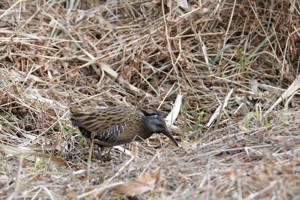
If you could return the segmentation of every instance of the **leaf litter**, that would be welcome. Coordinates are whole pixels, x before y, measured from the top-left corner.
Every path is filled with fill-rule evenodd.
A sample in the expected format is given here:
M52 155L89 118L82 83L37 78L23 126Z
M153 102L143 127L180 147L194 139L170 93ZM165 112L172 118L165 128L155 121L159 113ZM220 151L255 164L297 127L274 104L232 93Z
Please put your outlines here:
M46 199L71 199L78 198L101 199L119 199L129 196L144 199L212 199L297 199L299 195L299 128L300 124L299 101L299 41L300 5L298 1L208 1L140 1L132 0L124 2L108 1L17 1L0 2L0 197L8 199L41 198ZM175 148L166 138L156 135L145 141L105 150L103 158L89 157L90 145L71 124L68 115L68 108L71 103L83 108L116 106L133 107L145 106L159 108L169 115L170 129L183 148Z

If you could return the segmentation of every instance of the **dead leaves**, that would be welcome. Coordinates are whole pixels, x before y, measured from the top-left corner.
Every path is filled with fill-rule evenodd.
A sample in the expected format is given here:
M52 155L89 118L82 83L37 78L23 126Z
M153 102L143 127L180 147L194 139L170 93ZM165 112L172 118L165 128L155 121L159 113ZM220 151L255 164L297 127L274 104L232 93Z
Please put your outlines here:
M134 196L143 194L149 191L151 191L155 189L160 181L160 171L159 169L152 172L147 173L138 177L138 178L130 180L121 185L114 187L114 190L120 193L130 196Z

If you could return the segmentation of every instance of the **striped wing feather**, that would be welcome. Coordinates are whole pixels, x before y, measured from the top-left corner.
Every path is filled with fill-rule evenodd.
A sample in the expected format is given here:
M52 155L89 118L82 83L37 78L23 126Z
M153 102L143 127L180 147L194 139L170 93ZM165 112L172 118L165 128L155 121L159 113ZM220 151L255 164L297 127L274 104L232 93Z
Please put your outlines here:
M108 108L90 111L78 111L71 108L71 119L74 126L81 127L99 136L101 140L108 140L120 135L121 133L125 131L127 125L132 119L140 118L144 115L140 112L127 108L111 107L113 108Z

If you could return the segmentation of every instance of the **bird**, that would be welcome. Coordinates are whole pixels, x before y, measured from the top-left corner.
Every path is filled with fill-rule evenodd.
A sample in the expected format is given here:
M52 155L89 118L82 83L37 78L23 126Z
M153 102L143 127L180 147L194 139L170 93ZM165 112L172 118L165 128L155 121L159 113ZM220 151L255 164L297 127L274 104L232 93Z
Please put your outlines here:
M162 111L155 109L148 109L140 108L136 109L121 107L110 107L101 109L97 108L89 111L83 111L70 107L70 118L73 126L78 127L83 136L92 141L102 149L105 147L112 147L114 146L128 143L132 141L139 141L144 140L150 137L155 133L161 133L171 139L176 146L179 146L177 142L169 130L164 120Z

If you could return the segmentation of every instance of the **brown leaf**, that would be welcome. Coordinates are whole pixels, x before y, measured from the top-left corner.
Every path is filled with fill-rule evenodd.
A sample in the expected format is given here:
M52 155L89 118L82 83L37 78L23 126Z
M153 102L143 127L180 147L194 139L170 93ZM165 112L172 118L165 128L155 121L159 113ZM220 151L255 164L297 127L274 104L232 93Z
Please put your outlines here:
M127 181L122 185L121 185L114 187L114 191L115 190L120 193L130 196L140 195L146 192L151 191L156 187L159 181L160 177L160 171L158 168L158 170L142 175L136 179Z
M248 129L242 125L240 125L238 126L241 131L246 131Z
M130 77L129 77L134 70L134 65L135 67L136 62L135 60L131 60L129 65L125 67L123 72L122 74L122 78L127 81L128 81Z

